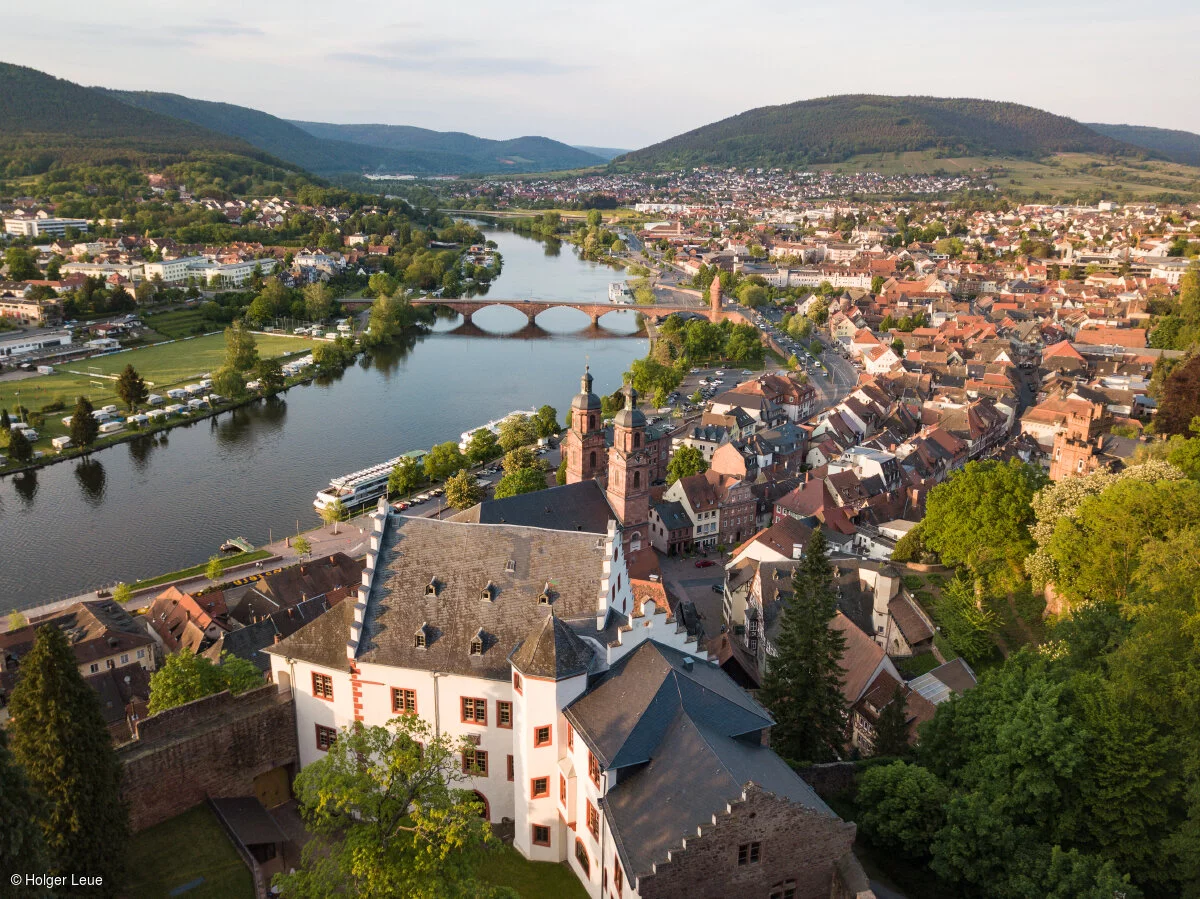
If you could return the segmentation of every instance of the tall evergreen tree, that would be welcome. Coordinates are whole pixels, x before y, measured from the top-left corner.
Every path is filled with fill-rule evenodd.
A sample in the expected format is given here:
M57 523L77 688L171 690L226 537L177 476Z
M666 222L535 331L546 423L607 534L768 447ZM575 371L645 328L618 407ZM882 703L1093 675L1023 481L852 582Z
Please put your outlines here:
M24 770L44 808L37 816L53 869L58 873L103 877L103 888L82 887L88 897L117 895L122 880L125 848L129 834L128 810L120 792L122 769L104 722L96 693L85 683L67 639L57 627L46 624L37 630L33 649L23 658L10 702L12 755Z
M15 462L28 462L32 459L33 451L32 446L22 430L16 429L11 430L8 446L8 453Z
M15 763L8 749L5 731L0 728L0 871L4 871L4 882L15 872L41 872L46 870L47 859L41 831L35 818L38 803L23 772Z
M842 670L839 664L845 649L845 636L830 624L837 611L832 571L827 556L827 542L821 530L817 528L806 546L801 564L793 576L793 598L783 611L780 635L776 643L777 655L771 660L763 681L760 699L776 720L771 736L772 746L780 755L794 764L819 763L837 758L845 742L847 711L841 690Z
M116 390L119 397L126 403L130 410L136 412L138 406L146 402L149 392L144 380L132 365L128 364L117 379Z
M71 440L73 445L79 448L86 448L92 445L95 441L99 431L99 423L93 416L94 408L88 398L81 395L77 400L72 416L70 431Z
M897 756L905 754L909 749L909 739L907 723L906 699L902 688L898 684L892 697L880 714L875 726L874 756Z

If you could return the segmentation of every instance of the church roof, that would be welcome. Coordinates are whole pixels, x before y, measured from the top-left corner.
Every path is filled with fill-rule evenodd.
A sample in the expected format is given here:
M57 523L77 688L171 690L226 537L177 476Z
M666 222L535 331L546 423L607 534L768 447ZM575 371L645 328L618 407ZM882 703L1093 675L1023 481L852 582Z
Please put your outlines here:
M597 534L606 533L609 521L615 518L601 485L596 480L587 480L500 499L486 500L453 516L452 521L486 524L503 524L563 531L581 531Z

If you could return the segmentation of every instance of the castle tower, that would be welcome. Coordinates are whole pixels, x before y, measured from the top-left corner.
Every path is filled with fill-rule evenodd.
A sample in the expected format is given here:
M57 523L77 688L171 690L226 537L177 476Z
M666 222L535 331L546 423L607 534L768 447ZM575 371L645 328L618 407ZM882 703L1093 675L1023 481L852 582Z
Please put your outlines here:
M571 406L571 424L564 441L564 451L567 462L566 483L570 484L593 479L605 469L605 438L601 420L601 401L592 391L593 379L587 367L581 379L581 391L573 400Z
M614 436L608 459L607 498L622 528L622 540L627 558L631 564L643 547L649 549L650 459L645 447L646 420L644 415L637 407L637 392L629 385L621 390L625 397L625 407L614 417Z
M715 275L709 289L710 311L712 314L712 320L719 322L721 315L721 302L722 290L718 271Z

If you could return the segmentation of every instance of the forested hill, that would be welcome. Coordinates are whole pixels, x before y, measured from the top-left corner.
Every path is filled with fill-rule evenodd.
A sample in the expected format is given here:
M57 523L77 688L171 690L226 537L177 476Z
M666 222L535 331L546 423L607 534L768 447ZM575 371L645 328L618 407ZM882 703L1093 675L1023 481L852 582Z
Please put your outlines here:
M688 132L614 159L612 165L619 168L668 169L694 165L795 166L842 161L857 154L933 150L947 156L996 155L1037 157L1059 152L1135 155L1147 153L1067 118L1019 104L983 100L861 95L844 95L758 108Z
M295 125L320 138L400 151L445 154L470 160L467 168L446 168L448 172L467 173L529 172L561 170L595 166L605 162L601 157L546 137L527 136L506 140L492 140L461 132L441 132L417 127L377 124L336 124L296 121Z
M1187 131L1121 124L1088 123L1087 127L1101 134L1148 150L1172 161L1186 165L1200 166L1200 135Z
M97 88L111 97L139 108L185 120L224 134L238 137L259 148L319 174L384 171L417 174L435 174L471 170L472 162L468 157L444 153L395 150L318 137L285 120L258 110L231 104L199 100L171 93L120 91Z
M192 123L132 107L102 93L28 68L0 62L0 175L38 174L53 165L128 165L136 168L157 167L185 161L224 159L246 168L247 163L281 171L290 167L240 139L203 128Z

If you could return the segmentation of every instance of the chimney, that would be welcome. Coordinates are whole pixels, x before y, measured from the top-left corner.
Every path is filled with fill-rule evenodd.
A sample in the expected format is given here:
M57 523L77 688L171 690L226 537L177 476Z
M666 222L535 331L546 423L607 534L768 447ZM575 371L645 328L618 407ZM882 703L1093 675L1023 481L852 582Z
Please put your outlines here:
M683 669L688 672L691 672L693 669L693 659L689 656L685 656L682 662Z
M273 640L274 644L276 644L280 643L281 639L280 634L276 633Z

